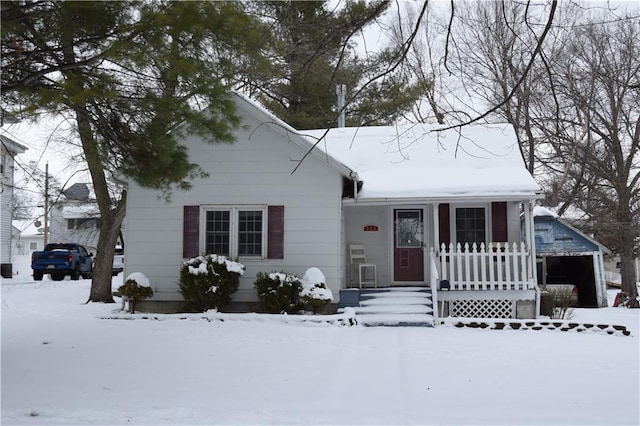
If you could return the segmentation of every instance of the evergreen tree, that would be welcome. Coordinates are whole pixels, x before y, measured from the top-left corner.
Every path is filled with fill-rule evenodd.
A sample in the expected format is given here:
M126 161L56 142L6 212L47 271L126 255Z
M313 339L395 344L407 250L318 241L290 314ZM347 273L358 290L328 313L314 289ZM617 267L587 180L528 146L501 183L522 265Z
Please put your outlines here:
M345 112L347 125L363 125L388 124L394 121L405 111L410 109L421 93L421 82L413 80L400 72L385 72L398 57L398 52L384 50L366 59L359 58L355 51L354 37L386 12L390 3L386 0L377 0L372 2L348 1L339 9L331 9L329 1L281 1L257 2L253 4L253 13L271 26L266 53L271 59L271 69L251 72L245 75L245 87L281 119L298 129L336 127L338 113L336 87L343 83L347 88Z
M118 233L125 214L126 190L114 195L107 182L115 172L143 186L169 192L174 188L188 189L189 181L201 174L198 166L192 163L180 141L186 132L193 132L212 142L232 142L232 130L238 123L229 94L229 86L235 74L234 59L255 54L263 30L244 11L241 2L178 2L164 1L144 2L2 1L2 107L18 117L34 117L42 111L64 114L75 120L77 132L92 179L101 216L100 239L89 301L113 302L111 291L111 262Z

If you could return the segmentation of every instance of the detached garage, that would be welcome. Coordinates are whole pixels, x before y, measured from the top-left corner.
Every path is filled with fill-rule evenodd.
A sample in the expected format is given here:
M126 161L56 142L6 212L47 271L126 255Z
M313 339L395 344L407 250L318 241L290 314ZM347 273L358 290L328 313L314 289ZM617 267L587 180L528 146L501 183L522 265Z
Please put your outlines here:
M534 229L537 264L538 285L575 285L578 292L577 307L607 307L606 283L604 276L604 264L603 257L605 253L610 254L610 250L572 226L549 210L542 207L535 207L533 212L534 220Z

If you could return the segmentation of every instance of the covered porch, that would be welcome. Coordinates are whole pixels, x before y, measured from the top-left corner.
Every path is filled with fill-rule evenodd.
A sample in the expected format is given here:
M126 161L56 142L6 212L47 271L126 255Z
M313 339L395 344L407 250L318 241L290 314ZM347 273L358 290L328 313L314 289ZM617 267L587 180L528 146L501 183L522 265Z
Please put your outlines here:
M487 199L477 199L458 203L435 201L420 203L351 203L344 206L344 253L345 265L341 306L349 306L359 300L361 291L372 288L418 287L427 289L431 294L434 322L443 316L506 318L537 318L538 295L536 283L535 256L532 233L532 218L533 200L505 199L498 201ZM353 245L365 247L365 263L376 266L362 270L350 255Z

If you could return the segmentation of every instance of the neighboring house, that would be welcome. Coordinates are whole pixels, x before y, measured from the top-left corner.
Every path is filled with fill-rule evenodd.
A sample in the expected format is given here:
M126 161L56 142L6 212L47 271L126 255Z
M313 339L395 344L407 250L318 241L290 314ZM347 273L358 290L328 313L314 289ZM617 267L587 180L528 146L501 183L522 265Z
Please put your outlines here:
M39 251L44 249L44 236L42 224L40 222L31 220L14 220L13 222L12 255L29 255L34 251Z
M129 184L126 224L127 246L125 275L139 271L149 277L155 296L145 303L145 309L169 312L180 308L182 298L178 288L180 263L188 258L211 252L237 258L247 267L234 298L237 308L251 309L257 302L254 280L258 272L281 271L302 276L308 267L318 267L324 274L337 302L359 284L352 279L349 246L356 243L365 247L367 262L375 264L377 287L421 286L431 290L442 316L534 318L538 313L532 210L541 190L524 166L513 130L508 126L471 126L435 133L429 126L345 128L298 132L244 96L233 95L244 126L235 131L235 144L208 144L194 135L183 140L191 158L208 174L208 178L193 181L191 191L174 191L169 202L134 183ZM523 234L519 222L522 211L526 223Z
M75 183L63 192L60 200L56 202L51 210L49 228L49 241L63 243L70 242L82 245L90 252L95 253L99 236L100 218L99 209L92 190L92 184L86 183Z
M538 206L534 208L534 224L535 244L538 270L537 272L538 284L542 286L551 285L576 285L578 292L578 307L607 307L606 285L604 263L604 254L610 255L611 251L546 208Z
M10 278L13 276L11 259L12 253L11 249L13 209L14 205L14 160L16 155L26 151L27 147L3 135L0 135L0 184L1 186L0 193L0 275L4 278Z

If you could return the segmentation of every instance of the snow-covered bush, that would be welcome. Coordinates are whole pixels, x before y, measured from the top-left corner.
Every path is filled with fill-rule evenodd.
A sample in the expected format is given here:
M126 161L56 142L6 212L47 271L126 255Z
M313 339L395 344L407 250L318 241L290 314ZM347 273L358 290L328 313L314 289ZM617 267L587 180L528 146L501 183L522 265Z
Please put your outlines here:
M123 285L118 288L118 292L124 297L129 298L129 305L132 313L135 313L136 304L139 300L143 300L152 297L153 293L148 278L142 273L136 272L129 275L125 280Z
M259 272L254 285L257 291L257 295L260 301L262 307L266 312L274 314L285 313L291 314L296 313L301 309L300 298L300 292L302 288L302 282L300 278L294 275L283 273L267 273Z
M224 256L212 254L189 259L182 264L180 272L180 292L185 300L184 311L189 312L204 312L211 309L223 310L231 301L232 294L238 289L240 276L244 274L245 267L241 263L229 260Z
M302 280L302 289L300 295L303 303L316 314L319 309L329 304L334 299L331 290L326 285L326 280L322 272L318 268L312 267L307 270Z

